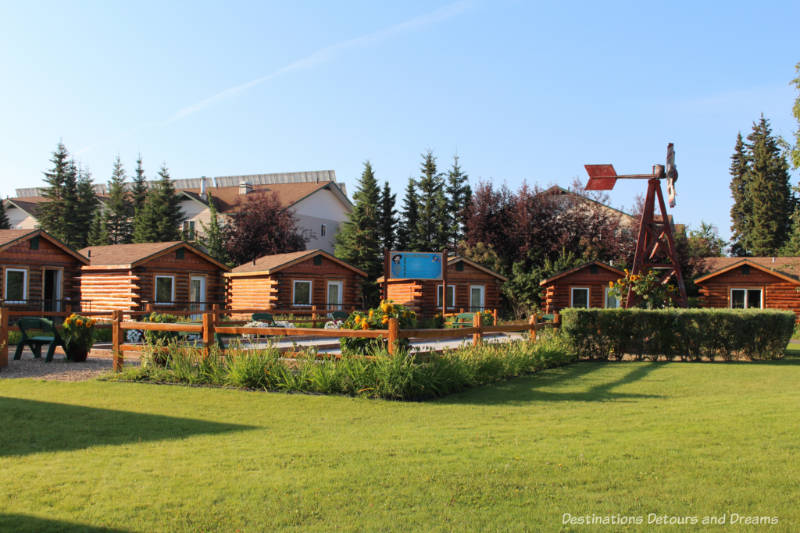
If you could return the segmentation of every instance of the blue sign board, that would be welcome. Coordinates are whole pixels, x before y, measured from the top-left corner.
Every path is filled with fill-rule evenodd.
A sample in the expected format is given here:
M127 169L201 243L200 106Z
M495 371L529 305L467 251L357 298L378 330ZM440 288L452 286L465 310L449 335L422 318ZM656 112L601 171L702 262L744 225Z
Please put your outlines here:
M442 253L400 252L394 251L390 253L390 278L411 279L442 279Z

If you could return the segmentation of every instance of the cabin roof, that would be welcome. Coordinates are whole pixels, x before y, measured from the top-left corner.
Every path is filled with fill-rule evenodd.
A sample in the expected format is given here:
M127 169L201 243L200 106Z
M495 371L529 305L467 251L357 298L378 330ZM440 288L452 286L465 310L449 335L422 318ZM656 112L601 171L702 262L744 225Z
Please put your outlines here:
M465 263L478 270L488 274L504 282L509 280L506 277L492 270L462 256L453 256L448 258L448 267L461 262ZM381 276L375 281L380 282L384 282L384 276ZM404 278L390 278L390 280L395 280L402 279Z
M267 255L256 259L233 268L231 272L225 275L232 277L239 275L251 275L258 274L269 275L319 255L348 269L363 277L367 277L367 273L347 263L320 249L314 249L288 253Z
M183 241L170 241L171 242L123 244L96 246L90 246L83 249L79 252L89 258L89 268L95 267L108 268L133 268L176 249L183 247L198 255L222 269L227 271L228 267L194 246Z
M594 261L583 264L577 267L560 272L549 278L540 281L540 286L542 286L579 271L591 266L597 266L622 277L625 277L625 272L602 262Z
M707 273L694 279L696 283L701 283L744 265L748 265L766 273L796 284L800 284L800 257L710 257L703 260L702 267Z
M44 238L66 253L72 256L82 263L87 264L89 263L88 259L83 255L77 252L58 239L41 229L9 229L5 230L0 230L0 252L22 241L38 236Z

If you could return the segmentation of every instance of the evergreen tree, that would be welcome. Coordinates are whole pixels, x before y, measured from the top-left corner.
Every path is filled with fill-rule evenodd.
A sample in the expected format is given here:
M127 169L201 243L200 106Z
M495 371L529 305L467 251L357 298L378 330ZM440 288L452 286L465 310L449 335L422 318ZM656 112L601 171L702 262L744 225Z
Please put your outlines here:
M88 245L93 246L109 245L109 240L104 214L102 209L97 209L91 223L88 239Z
M769 123L762 114L760 121L754 125L752 133L748 137L751 162L747 174L747 191L752 202L751 223L747 240L755 256L776 255L787 239L790 227L790 218L794 210L795 202L789 181L788 166L777 139L773 137Z
M148 189L147 187L145 174L142 165L141 153L136 162L135 177L134 175L130 191L134 216L143 208L146 198Z
M397 249L407 251L413 251L417 250L418 237L417 234L417 223L419 218L418 207L418 200L416 190L416 184L413 178L409 178L402 207L401 220L396 232Z
M201 221L202 235L199 242L204 246L208 254L220 262L225 263L229 263L230 259L225 246L224 233L224 229L219 220L219 216L213 196L208 191L207 196L207 200L209 207L209 223L207 224Z
M134 242L164 242L181 240L180 226L184 218L180 205L180 197L176 194L166 166L162 165L159 173L160 179L153 187L148 190L145 202L135 219L133 238Z
M798 128L795 133L795 143L791 150L792 166L796 169L800 168L800 93L795 100L792 109L793 115L798 122ZM795 67L798 77L792 80L792 83L799 92L800 90L800 63L797 63Z
M422 155L423 159L421 167L422 174L417 183L419 192L418 199L417 241L414 246L421 251L439 251L448 245L448 207L444 191L444 179L437 170L436 159L430 150Z
M370 162L366 161L356 192L353 196L354 206L335 241L335 255L341 259L367 272L369 280L373 280L382 274L382 253L378 227L379 223L380 193Z
M0 229L10 229L10 222L7 216L4 203L1 199L0 202Z
M380 196L380 203L378 228L380 247L384 249L392 250L395 243L397 219L397 212L395 208L396 200L396 195L391 193L389 182L385 181Z
M748 255L749 244L747 240L750 234L750 229L752 209L752 200L748 193L749 165L749 157L741 133L738 133L733 155L731 157L730 173L732 177L730 187L733 198L733 204L731 208L732 234L731 253L736 256L743 256Z
M105 214L103 222L105 227L108 244L122 244L132 242L132 231L131 216L133 212L133 206L128 196L125 185L126 176L119 157L117 155L111 177L108 183L108 199L105 206Z
M466 229L466 221L469 216L468 210L470 205L472 193L468 180L468 175L463 173L459 163L459 157L455 154L452 166L448 173L448 177L446 189L447 202L448 228L447 233L448 243L451 249L455 249L464 237Z
M51 158L52 168L44 173L45 186L42 194L45 199L39 206L38 218L41 227L62 241L66 242L67 230L65 226L65 203L66 187L74 183L74 175L70 176L75 170L74 164L70 161L68 152L63 143L59 142ZM68 194L77 193L74 190Z
M75 222L76 229L67 242L72 246L79 249L85 247L88 243L91 226L96 211L100 210L97 196L94 190L94 185L92 181L91 174L87 171L81 169L78 172L78 177L76 185L76 210L72 216Z

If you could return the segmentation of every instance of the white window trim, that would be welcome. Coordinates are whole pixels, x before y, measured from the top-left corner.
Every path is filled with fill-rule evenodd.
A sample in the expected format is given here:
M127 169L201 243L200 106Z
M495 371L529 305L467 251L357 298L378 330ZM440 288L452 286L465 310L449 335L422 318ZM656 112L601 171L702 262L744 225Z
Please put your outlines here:
M486 285L469 285L469 299L468 303L470 304L470 312L473 312L477 310L472 306L472 290L475 288L479 288L481 293L481 304L478 310L484 310L486 307Z
M313 280L293 280L292 291L292 307L311 307L313 300ZM295 295L296 293L296 285L299 283L309 283L309 304L304 304L296 303Z
M158 274L154 276L154 290L153 301L155 305L160 305L164 306L169 305L174 305L175 299L175 275L162 275ZM169 278L171 281L171 291L170 302L160 302L157 300L158 294L158 290L157 290L159 278Z
M729 290L729 308L733 309L733 291L736 290L744 290L742 291L756 290L760 291L760 305L759 309L764 309L764 291L763 287L731 287ZM744 301L745 305L744 309L749 309L747 302L747 293L745 293L745 297Z
M326 307L329 309L333 309L335 305L338 310L342 309L344 305L344 280L328 280L326 287ZM331 304L330 299L330 286L331 284L339 285L339 295L340 303Z
M6 304L24 304L27 302L28 290L28 269L22 268L14 268L8 267L4 269L4 287L3 296ZM22 300L6 300L8 293L8 272L23 272L23 296Z
M590 298L591 294L590 287L570 287L570 307L574 307L573 302L574 304L574 292L577 290L585 290L587 294L586 302L587 304L585 308L590 308L590 302L591 302Z
M456 299L455 284L447 284L447 290L452 289L453 294L452 305L446 306L451 309L456 309ZM440 291L440 288L444 285L440 284L436 284L436 300L437 304L436 305L437 309L441 308L442 306Z
M603 302L604 308L609 308L608 305L608 295L610 288L608 287L604 287L604 298ZM612 308L613 309L622 307L621 302L621 296L617 298L617 306Z

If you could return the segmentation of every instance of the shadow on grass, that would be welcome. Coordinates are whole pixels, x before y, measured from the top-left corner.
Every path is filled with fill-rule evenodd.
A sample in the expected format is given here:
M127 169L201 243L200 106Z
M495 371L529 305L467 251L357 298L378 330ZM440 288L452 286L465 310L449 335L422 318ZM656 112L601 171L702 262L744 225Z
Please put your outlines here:
M212 422L201 420L155 415L21 399L0 397L0 452L0 457L48 452L77 450L99 445L115 445L147 441L184 438L200 434L215 434L254 429L250 426Z
M6 514L0 513L0 531L4 531L45 533L49 532L72 533L84 532L87 533L108 533L123 532L126 530L90 526L90 525L54 520L32 516L16 514Z
M615 392L615 388L641 380L664 363L618 363L582 362L555 369L551 369L535 375L517 379L448 397L442 400L443 403L470 403L486 405L510 403L547 402L561 401L586 402L630 401L663 397L658 395ZM596 370L610 366L621 368L630 366L631 370L619 378L608 381L594 382L585 376ZM540 390L563 382L578 383L586 381L587 387L582 390L559 391L555 390Z

